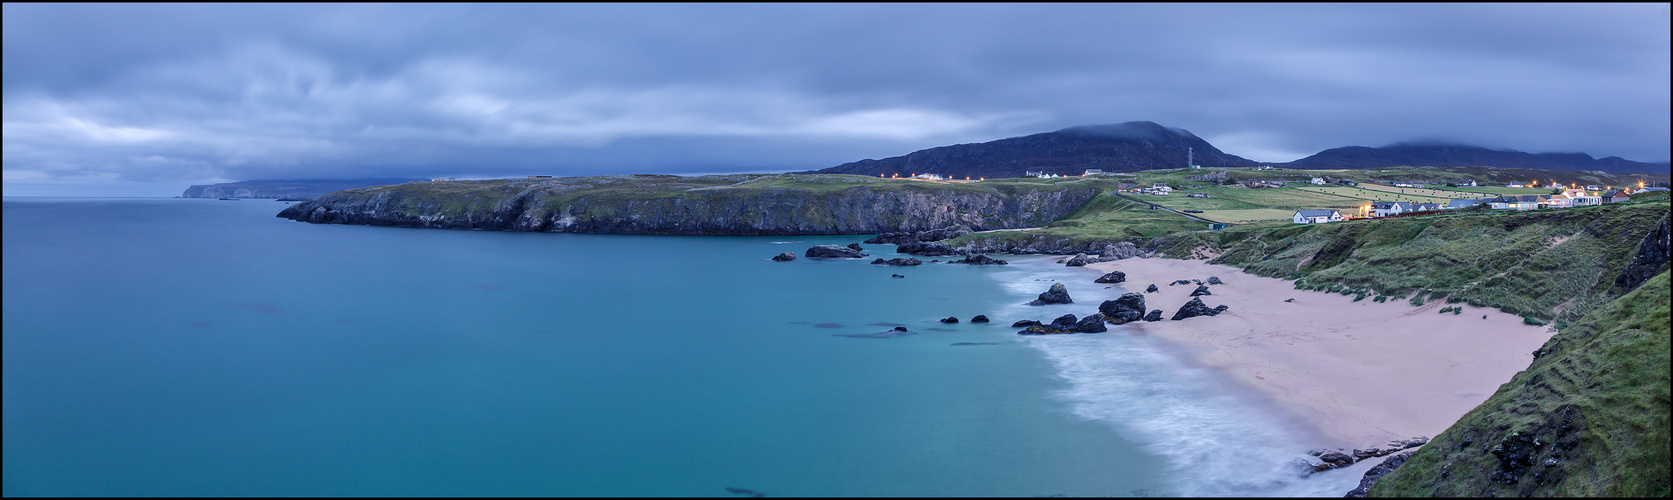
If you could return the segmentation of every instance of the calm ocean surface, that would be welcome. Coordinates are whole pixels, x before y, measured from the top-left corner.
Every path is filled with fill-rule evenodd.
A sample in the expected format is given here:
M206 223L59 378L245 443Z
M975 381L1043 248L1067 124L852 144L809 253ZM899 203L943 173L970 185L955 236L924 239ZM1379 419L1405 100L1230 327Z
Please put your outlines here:
M457 495L748 496L747 490L771 496L935 496L1342 495L1357 482L1357 473L1325 473L1303 481L1281 467L1309 444L1285 418L1205 370L1180 365L1170 347L1119 333L1033 337L1016 336L1011 321L1095 312L1096 304L1128 290L1093 285L1091 271L1054 265L1048 257L1017 257L1010 266L927 265L897 269L858 261L768 261L776 253L860 241L865 236L707 237L534 234L304 224L273 217L285 204L256 200L6 198L4 202L4 495ZM1054 280L1067 283L1076 305L1024 306ZM844 337L888 331L896 323L917 333L887 338ZM867 245L872 256L895 257L891 245ZM967 323L976 313L994 318L992 326ZM948 315L965 321L955 326L934 321Z

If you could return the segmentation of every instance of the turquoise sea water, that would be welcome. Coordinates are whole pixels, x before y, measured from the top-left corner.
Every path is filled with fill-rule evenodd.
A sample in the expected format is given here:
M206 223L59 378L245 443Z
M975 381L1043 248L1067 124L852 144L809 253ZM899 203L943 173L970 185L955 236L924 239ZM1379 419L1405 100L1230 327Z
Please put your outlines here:
M919 496L1341 495L1358 475L1325 473L1303 481L1281 467L1311 444L1285 417L1205 371L1180 364L1168 346L1119 333L1021 337L1009 322L1094 312L1098 302L1126 291L1092 284L1088 270L1064 268L1045 257L1017 257L1010 266L870 266L865 260L770 262L777 252L860 241L864 236L706 237L539 234L310 225L273 217L285 204L266 201L7 198L4 203L4 495L579 495L738 496L912 495ZM1054 280L1068 283L1076 305L1023 306ZM898 323L916 334L883 338L848 337L887 331ZM867 245L873 256L895 257L890 245ZM975 313L995 318L991 326L967 323Z

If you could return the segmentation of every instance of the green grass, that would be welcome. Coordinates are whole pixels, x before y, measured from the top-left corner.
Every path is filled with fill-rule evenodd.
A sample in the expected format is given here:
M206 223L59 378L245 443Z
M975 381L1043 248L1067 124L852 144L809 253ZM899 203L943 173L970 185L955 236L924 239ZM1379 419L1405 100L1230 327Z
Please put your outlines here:
M1410 461L1380 481L1371 489L1370 496L1544 496L1599 497L1620 496L1665 497L1673 493L1669 484L1670 399L1669 356L1669 273L1663 272L1629 293L1600 306L1551 338L1528 369L1516 375L1487 400L1414 454ZM1493 480L1503 465L1490 451L1515 436L1532 437L1531 467L1514 483Z

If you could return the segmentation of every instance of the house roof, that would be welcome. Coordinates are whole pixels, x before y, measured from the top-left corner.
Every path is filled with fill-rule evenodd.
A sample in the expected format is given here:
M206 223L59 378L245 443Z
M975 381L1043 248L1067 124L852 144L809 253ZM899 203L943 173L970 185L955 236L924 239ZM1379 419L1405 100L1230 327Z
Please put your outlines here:
M1299 210L1296 215L1303 217L1328 217L1338 212L1337 210L1329 209L1318 209L1314 210Z
M1390 202L1384 201L1382 202L1375 202L1371 205L1373 209L1390 209L1399 206L1403 209L1411 207L1409 205L1403 202Z

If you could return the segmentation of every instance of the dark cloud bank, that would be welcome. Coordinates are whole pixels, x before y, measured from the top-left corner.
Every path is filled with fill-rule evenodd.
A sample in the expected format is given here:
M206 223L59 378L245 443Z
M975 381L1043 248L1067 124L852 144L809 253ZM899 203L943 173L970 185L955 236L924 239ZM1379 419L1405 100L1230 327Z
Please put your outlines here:
M1328 148L1430 139L1533 152L1578 152L1658 163L1669 159L1669 18L1667 5L504 5L6 5L4 9L4 169L6 194L174 195L185 185L239 179L555 175L809 170L951 144L989 141L1081 125L1146 120L1189 130L1226 152L1263 162L1287 162Z

